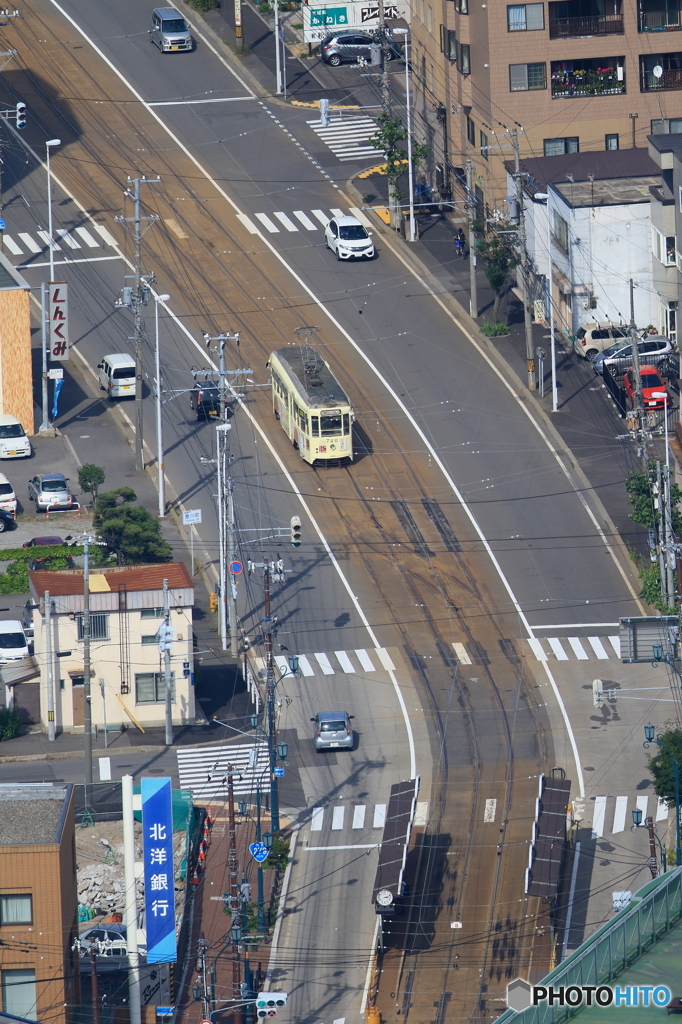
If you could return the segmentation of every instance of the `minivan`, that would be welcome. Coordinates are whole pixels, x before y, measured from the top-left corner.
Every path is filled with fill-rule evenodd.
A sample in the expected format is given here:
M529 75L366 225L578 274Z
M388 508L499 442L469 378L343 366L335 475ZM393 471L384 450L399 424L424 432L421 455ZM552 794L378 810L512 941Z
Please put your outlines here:
M16 417L8 414L0 415L0 459L30 457L32 453L31 444L21 423Z
M589 360L599 353L613 345L618 339L628 338L628 326L622 323L616 324L609 321L582 324L576 333L574 344L574 348L577 354Z
M110 399L127 397L136 398L136 368L135 359L128 353L109 354L98 364L100 389L107 391Z
M22 622L18 620L1 620L0 625L0 664L18 660L29 656L28 646Z
M179 12L171 7L155 9L152 14L151 23L149 31L150 39L162 52L183 51L191 51L193 47L193 40L185 20Z

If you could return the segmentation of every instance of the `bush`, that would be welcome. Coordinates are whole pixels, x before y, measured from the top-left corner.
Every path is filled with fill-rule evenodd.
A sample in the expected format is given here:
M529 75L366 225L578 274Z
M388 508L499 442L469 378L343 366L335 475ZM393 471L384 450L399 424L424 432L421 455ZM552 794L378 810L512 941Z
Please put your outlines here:
M162 538L159 522L142 506L132 504L137 500L134 490L129 487L120 487L115 490L100 494L94 508L93 525L107 545L109 551L115 553L119 564L129 564L153 562L166 562L172 560L172 547Z
M499 321L494 323L485 323L480 326L480 331L489 337L499 337L509 335L509 328L507 324Z
M71 547L66 545L62 547L56 546L38 546L26 548L0 550L0 559L5 560L11 559L5 573L0 575L0 594L17 594L27 592L29 588L28 571L28 562L40 559L45 560L40 567L49 570L56 570L70 567L70 556L83 553L83 548L78 546Z
M188 4L198 11L203 12L217 9L219 5L218 0L188 0Z
M99 487L104 483L105 477L105 471L97 465L88 463L79 467L78 472L78 478L79 486L82 492L90 494L95 501L97 500Z
M263 863L263 867L281 872L285 870L287 864L290 845L289 841L280 836L274 836L272 845L267 858Z
M10 710L4 707L0 707L0 741L7 740L14 738L18 735L21 727L21 717L16 709Z

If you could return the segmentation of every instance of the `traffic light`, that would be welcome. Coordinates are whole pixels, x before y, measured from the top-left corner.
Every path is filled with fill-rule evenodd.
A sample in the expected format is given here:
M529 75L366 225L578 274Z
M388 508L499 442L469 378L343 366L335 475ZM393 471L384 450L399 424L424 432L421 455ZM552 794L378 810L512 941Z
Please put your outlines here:
M287 993L281 992L259 992L256 1001L257 1017L259 1018L276 1016L279 1008L286 1006L287 998Z
M17 129L23 129L26 125L26 103L19 101L16 105L16 125Z
M293 546L298 547L301 543L301 520L299 516L293 516L290 521L291 533L291 542Z
M592 684L593 694L593 703L596 708L601 709L603 705L603 697L604 697L602 680L598 679L594 679Z
M176 631L174 627L171 627L165 623L161 623L157 632L157 637L159 649L161 653L171 651L174 640L174 634Z
M209 613L216 613L218 609L218 600L216 592L210 592L209 597Z

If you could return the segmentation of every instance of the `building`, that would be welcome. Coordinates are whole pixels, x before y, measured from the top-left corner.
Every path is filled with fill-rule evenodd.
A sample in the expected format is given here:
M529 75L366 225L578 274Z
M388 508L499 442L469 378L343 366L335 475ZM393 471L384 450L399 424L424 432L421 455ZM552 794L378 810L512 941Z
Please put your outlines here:
M651 325L668 334L669 317L654 284L655 264L652 254L652 198L662 186L661 172L644 148L619 152L590 152L522 160L521 164L528 253L542 279L546 305L548 268L547 216L550 220L552 268L552 296L557 327L572 336L582 324L598 321L630 322L630 279L634 282L634 313L637 326L643 328ZM514 193L513 164L507 163L508 191ZM537 195L549 195L549 200L536 200Z
M682 149L682 135L675 133L664 135L649 136L649 154L661 171L661 185L652 192L652 247L654 258L654 285L658 295L659 307L665 315L670 336L677 338L677 313L682 283L682 257L677 246L682 247Z
M30 306L30 285L14 268L7 258L0 251L0 415L12 415L20 421L27 434L34 434L34 417L31 349Z
M552 0L539 3L475 2L471 0L412 0L411 25L413 78L415 90L415 134L433 147L432 184L439 186L438 164L447 168L463 168L471 159L476 193L491 209L501 206L507 183L502 163L513 156L511 132L517 129L520 157L559 155L576 151L642 148L649 133L682 131L682 17L680 0L642 0L637 4L614 0Z
M162 660L156 634L164 616L163 580L169 581L170 626L175 630L172 650L173 724L195 724L192 610L195 586L183 563L158 564L102 568L90 573L91 642L91 700L93 728L147 727L162 726L165 721L165 686ZM35 657L41 672L41 724L47 729L50 678L54 696L55 728L59 731L78 731L84 729L83 598L83 573L81 569L29 572L31 595L40 606L35 631ZM51 601L51 635L48 639L45 618L45 593Z
M0 981L3 1013L58 1024L68 1024L71 1008L79 1002L79 961L72 948L78 933L75 834L72 785L10 783L0 785L0 941L3 947L0 962Z

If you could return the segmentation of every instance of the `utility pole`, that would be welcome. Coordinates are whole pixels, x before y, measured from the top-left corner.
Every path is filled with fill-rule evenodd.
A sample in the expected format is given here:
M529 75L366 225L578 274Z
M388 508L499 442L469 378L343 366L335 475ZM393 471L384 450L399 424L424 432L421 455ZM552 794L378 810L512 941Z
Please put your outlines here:
M91 939L89 949L91 973L91 996L93 1020L93 1024L99 1024L100 1020L97 968L96 958L97 952L97 943Z
M382 62L381 85L381 100L384 113L390 114L391 110L391 105L389 75L388 67L389 63L388 54L389 50L386 36L385 15L385 7L384 0L379 0L379 28Z
M228 567L233 564L236 558L235 542L236 538L236 532L234 510L234 481L229 475L226 480L226 488L227 506L225 518L227 541L228 576L229 596L229 605L230 655L236 658L239 653L238 640L237 597L236 584Z
M159 646L163 648L164 662L165 706L165 746L172 746L173 742L172 715L172 686L171 663L171 644L172 630L170 624L170 597L168 580L164 578L163 583L164 617L164 640Z
M238 865L236 847L236 824L234 800L234 768L232 764L228 764L227 768L228 796L228 853L229 895L232 924L240 923L240 891L238 883ZM233 996L237 1001L240 997L240 976L238 943L235 943L235 948L233 952Z
M45 643L46 657L48 725L48 741L55 741L55 700L53 670L54 672L52 649L51 618L51 609L52 603L49 592L47 590L44 595L44 621L46 633Z
M91 674L91 632L90 609L89 566L90 535L86 533L83 541L84 553L83 582L83 612L82 617L84 684L84 738L86 791L93 783L92 744L92 714L90 678ZM87 809L87 796L85 803Z
M141 1024L140 976L137 931L138 922L137 907L137 888L135 864L135 825L133 805L133 776L125 774L122 778L122 803L124 854L125 914L126 934L126 942L128 958L128 998L130 1017L130 1024Z
M476 205L473 186L473 165L470 159L466 161L467 207L469 238L470 295L470 315L474 320L479 316L477 289L476 266L477 261L475 231L474 225L476 209Z
M223 651L227 649L227 584L226 545L226 533L225 484L227 433L232 426L228 423L218 423L216 429L216 445L218 498L219 544L219 560L220 592L219 615L220 631Z
M275 740L276 736L275 727L275 680L274 676L272 622L270 596L270 564L266 557L264 563L264 621L266 625L265 642L266 664L266 704L268 720L268 740L271 784L271 829L273 836L279 833L280 824L279 819L278 790L277 778L275 774L276 759Z
M243 374L252 374L252 369L244 369L228 371L225 366L225 346L228 341L235 341L238 349L240 342L240 332L232 333L222 333L216 336L211 336L207 333L203 334L208 350L219 356L219 367L217 372L213 370L193 370L192 374L195 380L201 378L205 380L218 378L220 409L220 420L225 421L226 403L228 391L228 378ZM211 349L210 346L212 342L218 342L217 346ZM245 396L234 394L235 398Z
M210 1020L210 1003L208 995L208 990L206 972L206 954L207 942L203 934L198 940L198 946L196 966L201 993L202 1009L204 1019Z
M132 289L124 289L123 299L116 304L130 306L134 314L134 338L136 370L135 415L135 442L136 470L140 471L144 469L142 385L142 338L144 325L142 313L143 306L148 303L149 287L154 275L142 276L141 263L141 241L148 228L160 218L155 214L141 216L140 185L160 182L160 177L149 179L145 176L134 178L128 177L128 181L133 187L133 192L126 188L124 195L132 199L134 204L134 216L130 218L116 216L115 220L127 227L131 222L133 226L132 235L135 246L135 264L134 285ZM142 230L142 221L147 222L147 226Z
M516 128L511 132L512 145L514 152L514 162L515 170L514 175L516 196L519 214L519 237L522 261L519 281L524 313L527 368L527 385L529 390L534 391L537 385L536 379L535 360L532 332L532 323L528 292L528 258L526 244L525 213L522 178L520 167L518 132Z

